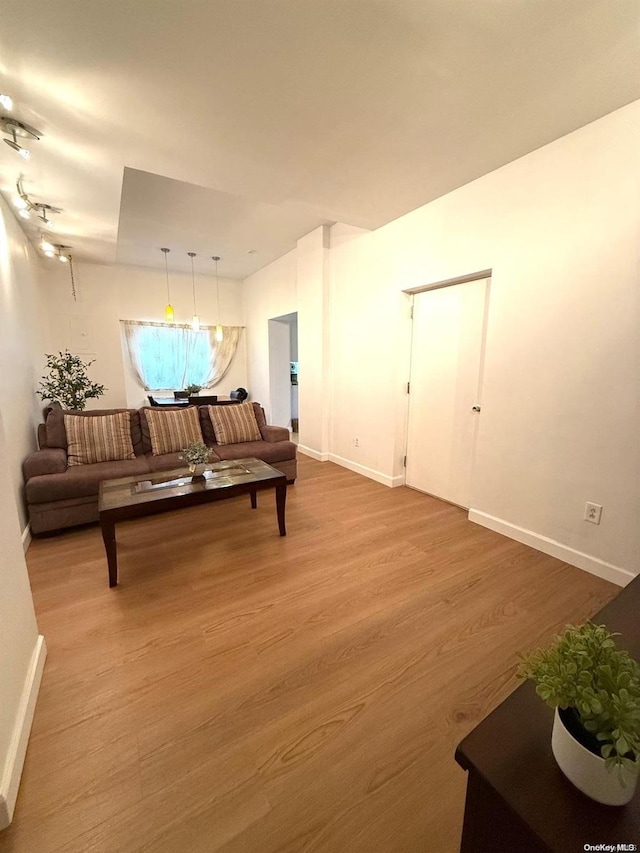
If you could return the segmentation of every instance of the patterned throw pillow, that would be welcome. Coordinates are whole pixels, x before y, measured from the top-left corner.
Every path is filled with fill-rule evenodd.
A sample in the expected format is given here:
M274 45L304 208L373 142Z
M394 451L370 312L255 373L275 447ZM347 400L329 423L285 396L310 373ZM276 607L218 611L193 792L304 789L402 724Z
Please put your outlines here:
M149 428L152 453L155 456L181 451L189 445L196 442L203 442L197 407L192 406L176 410L146 409L145 414Z
M73 466L120 460L135 459L131 436L131 424L129 411L100 416L64 415L64 423L67 439L67 461L69 466Z
M245 402L239 404L216 406L209 406L209 413L217 443L222 445L260 440L261 436L252 403Z

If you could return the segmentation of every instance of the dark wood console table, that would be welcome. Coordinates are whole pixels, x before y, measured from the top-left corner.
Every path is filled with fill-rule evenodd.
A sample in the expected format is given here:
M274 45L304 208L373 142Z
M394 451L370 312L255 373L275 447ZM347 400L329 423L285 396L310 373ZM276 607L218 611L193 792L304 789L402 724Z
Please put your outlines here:
M581 853L591 845L610 844L613 850L640 850L640 787L631 802L623 807L602 806L583 795L562 774L552 754L550 739L554 712L536 696L534 685L528 681L517 689L461 742L456 752L456 760L468 773L468 779L461 853ZM635 579L608 605L592 618L623 635L619 643L640 660L640 576Z

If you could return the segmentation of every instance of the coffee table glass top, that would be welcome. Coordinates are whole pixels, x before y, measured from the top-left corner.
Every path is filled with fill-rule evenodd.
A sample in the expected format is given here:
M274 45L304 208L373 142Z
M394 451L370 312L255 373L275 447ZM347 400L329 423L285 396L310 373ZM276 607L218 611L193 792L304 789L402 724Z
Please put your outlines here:
M202 477L196 478L185 467L171 470L102 481L100 485L99 504L99 511L120 508L208 490L228 488L237 485L254 483L282 478L286 475L264 462L253 457L207 464Z

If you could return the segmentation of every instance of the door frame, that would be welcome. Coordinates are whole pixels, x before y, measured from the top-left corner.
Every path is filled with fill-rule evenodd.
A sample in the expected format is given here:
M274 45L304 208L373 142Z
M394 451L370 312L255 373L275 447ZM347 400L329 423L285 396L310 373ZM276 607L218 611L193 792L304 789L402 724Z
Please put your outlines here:
M477 400L481 406L484 378L489 309L493 270L488 269L426 284L411 288L404 289L403 293L409 297L411 324L411 330L408 361L408 372L405 414L404 449L403 485L407 487L406 478L406 463L408 448L410 408L410 392L409 385L411 377L414 337L413 311L414 307L414 296L424 292L443 288L474 281L487 280L485 299L479 365ZM473 441L472 458L471 491L473 493L475 463L477 446L478 430L476 430ZM439 500L447 501L434 495ZM470 508L464 507L467 512ZM470 500L471 506L474 501Z

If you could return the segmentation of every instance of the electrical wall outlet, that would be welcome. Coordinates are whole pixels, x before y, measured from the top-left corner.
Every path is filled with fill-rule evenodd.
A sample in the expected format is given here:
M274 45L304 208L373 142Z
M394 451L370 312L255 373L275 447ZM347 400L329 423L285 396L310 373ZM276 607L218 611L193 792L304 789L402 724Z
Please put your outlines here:
M587 521L596 524L600 524L603 506L590 502L586 503L584 518Z
M353 442L355 447L359 447L360 445L360 441L359 437L354 437Z

